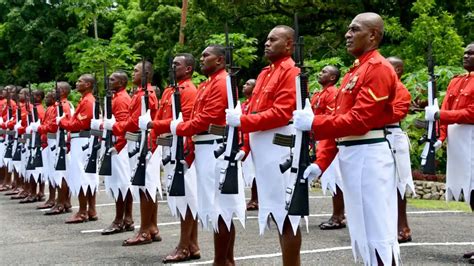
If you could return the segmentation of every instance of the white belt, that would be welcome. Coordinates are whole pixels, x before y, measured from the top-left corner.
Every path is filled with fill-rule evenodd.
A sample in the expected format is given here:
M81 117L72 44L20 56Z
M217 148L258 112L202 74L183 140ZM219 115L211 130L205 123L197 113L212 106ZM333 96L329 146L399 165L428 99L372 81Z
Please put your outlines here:
M192 140L193 142L200 141L206 141L213 140L222 139L222 136L215 135L211 134L207 134L203 135L196 135L192 136Z
M338 142L348 141L367 140L371 139L384 138L385 136L384 130L380 130L382 129L378 130L372 130L363 135L353 136L349 136L338 138L335 140Z

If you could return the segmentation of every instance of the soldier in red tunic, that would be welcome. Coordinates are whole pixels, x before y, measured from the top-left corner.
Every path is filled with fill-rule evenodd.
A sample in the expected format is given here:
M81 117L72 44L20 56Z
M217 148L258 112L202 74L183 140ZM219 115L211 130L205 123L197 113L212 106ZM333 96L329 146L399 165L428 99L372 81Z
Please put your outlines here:
M361 256L365 264L382 264L387 265L398 262L400 250L397 239L397 186L394 160L383 129L393 115L393 109L391 105L396 93L397 77L392 66L377 50L383 37L383 20L377 13L361 13L353 19L345 36L347 51L357 58L353 66L344 77L336 101L334 115L316 115L308 108L294 112L294 126L303 131L312 130L316 139L336 139L337 147L333 145L329 150L338 150L338 158L342 179L342 187L353 251L355 257ZM319 165L312 164L305 170L305 175L311 178L319 176L321 172Z
M411 170L411 165L409 148L410 146L407 134L401 130L401 121L408 113L411 101L411 95L400 79L403 73L404 69L403 61L397 57L389 57L387 59L394 68L398 78L396 96L392 104L393 108L393 115L392 120L385 126L390 133L387 137L394 152L394 156L396 160L396 170L398 181L397 187L398 203L398 242L401 243L412 241L411 232L408 223L406 209L406 203L405 192L408 185L413 194L415 191Z
M295 79L300 72L292 58L294 38L294 31L291 27L280 25L272 29L268 35L265 44L265 56L270 60L271 64L263 69L258 77L249 107L249 114L242 115L236 110L227 110L227 124L234 126L239 126L246 135L243 150L247 153L251 150L252 156L255 166L256 179L259 201L259 226L261 235L267 226L268 220L271 216L277 225L282 252L284 265L300 265L301 235L299 225L301 217L289 215L285 207L285 193L289 171L283 174L278 169L282 159L290 156L288 148L271 144L275 133L289 135L295 131L289 123L296 106L296 86Z
M322 85L322 90L314 93L310 101L315 115L326 114L330 115L334 112L335 100L337 93L337 89L335 85L338 81L340 76L340 72L338 68L329 64L322 69L318 76L318 83ZM343 191L340 189L341 183L338 166L336 159L334 166L328 168L330 169L323 174L321 182L324 183L326 176L335 182L331 189L335 190L332 198L333 210L332 215L328 221L322 222L319 226L321 230L327 230L345 228L346 226L344 208ZM323 147L326 145L325 142L332 142L335 140L331 139L329 140L323 140L321 147L317 146L316 154L325 152ZM324 156L316 156L316 158L324 158Z
M49 198L42 204L37 207L37 209L46 209L51 208L55 205L56 191L56 185L53 174L54 172L54 158L50 156L51 152L50 151L51 147L48 142L50 138L55 140L55 134L46 130L41 130L42 137L46 135L46 147L43 149L47 150L43 156L43 179L48 180L49 186ZM50 92L46 94L45 101L47 108L45 112L44 117L41 121L41 125L36 128L36 131L39 131L41 127L48 128L55 124L56 114L56 109L54 96L54 92ZM32 126L32 130L35 131L35 126Z
M167 196L168 205L173 216L179 216L181 223L181 231L179 243L173 251L163 259L163 263L170 263L183 261L200 258L200 251L198 243L197 198L197 188L194 168L185 172L184 180L185 184L185 196ZM183 117L183 121L188 121L191 117L192 112L197 93L196 88L191 80L194 70L195 61L193 55L186 53L182 53L175 56L172 63L175 68L177 86L180 94L181 112ZM147 128L152 129L157 136L164 138L171 136L170 131L170 123L173 118L172 114L173 102L173 94L176 90L172 87L166 87L163 93L156 116L152 121L149 115L140 116L139 120L140 128ZM169 181L167 177L173 171L171 163L164 166L164 175L166 180ZM163 159L170 154L170 147L161 147ZM166 183L166 189L172 184Z
M129 114L126 120L120 121L115 121L115 118L104 120L104 128L108 130L113 130L113 134L117 136L124 135L128 132L134 134L139 133L139 117L141 114L142 98L145 94L145 89L147 89L149 98L149 108L151 116L155 117L158 107L158 101L154 90L150 83L153 76L153 67L151 63L146 60L144 69L148 82L145 88L141 87L142 79L142 63L138 63L134 67L132 79L134 84L138 86L131 100L128 111ZM156 201L156 192L159 180L156 176L151 176L147 174L145 185L137 188L139 195L134 197L139 197L140 201L140 208L141 222L139 232L133 237L123 241L122 245L125 246L148 244L154 241L161 241L161 237L157 225L157 216L158 204ZM130 159L130 168L133 169L137 163L138 154ZM128 149L134 149L136 141L128 140Z
M57 160L56 149L52 150L51 147L56 147L57 144L56 137L58 130L58 125L56 122L58 102L54 102L54 108L51 112L50 116L55 118L49 123L44 123L38 126L38 131L42 134L46 133L48 136L49 155L48 156L50 164L49 179L54 180L54 184L58 191L58 194L55 205L49 211L45 212L45 215L56 215L68 212L71 212L70 192L66 177L66 171L57 171L55 167ZM60 101L65 119L69 119L74 111L72 104L67 99L71 89L69 83L60 80L57 84L60 96Z
M209 78L199 85L195 103L190 119L186 121L179 119L173 120L170 124L170 129L173 135L183 136L193 140L195 159L192 155L187 157L188 165L194 164L196 171L197 179L198 215L204 228L208 229L211 223L214 230L214 265L235 265L234 256L235 228L232 220L234 213L243 225L245 218L245 200L243 190L243 182L239 182L238 194L222 194L218 188L220 164L224 161L215 158L213 152L218 148L222 138L208 133L209 124L220 125L225 125L225 111L227 105L226 79L228 74L225 69L225 49L219 45L210 45L201 53L201 70Z
M104 181L107 192L111 194L115 201L115 206L116 212L115 217L110 226L102 231L102 235L106 235L130 231L134 231L134 225L132 213L133 201L130 178L130 167L129 163L127 141L125 138L125 132L120 135L115 135L115 142L111 160L112 167L111 176L106 176ZM131 98L127 93L126 88L128 80L128 75L124 72L118 71L111 74L109 78L109 89L113 92L112 101L112 113L117 122L127 121L129 114L129 107L131 102ZM91 129L99 129L101 121L93 119L91 123ZM98 122L97 128L94 128L94 121Z
M447 200L459 200L462 191L465 202L470 204L471 210L474 210L474 180L472 160L474 159L474 145L472 138L474 131L474 101L471 99L474 94L474 42L465 47L463 61L463 65L467 72L463 74L455 76L449 84L440 111L437 105L426 107L426 111L425 116L426 120L432 121L439 119L440 125L440 137L435 146L439 148L444 140L448 140L447 153L446 194ZM465 253L463 258L468 258L470 263L474 263L474 252Z
M70 155L70 159L67 165L67 182L72 194L79 197L79 211L65 221L68 223L80 223L88 221L95 221L98 219L95 207L96 197L96 193L98 189L99 179L97 174L89 176L84 173L85 156L83 148L89 143L90 131L90 122L93 116L93 106L95 99L92 93L93 87L96 80L91 74L85 74L80 76L76 83L76 87L78 91L82 96L74 114L69 118L61 117L57 119L59 127L69 131L71 140Z

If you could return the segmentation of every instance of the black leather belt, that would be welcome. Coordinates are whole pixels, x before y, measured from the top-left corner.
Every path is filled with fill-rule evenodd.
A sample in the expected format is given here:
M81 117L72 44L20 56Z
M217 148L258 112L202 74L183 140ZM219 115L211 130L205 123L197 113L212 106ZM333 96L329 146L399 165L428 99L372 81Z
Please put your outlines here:
M219 143L217 144L223 143L223 139L221 138L219 139L209 140L195 141L194 144L197 145L204 145L208 144L206 145L214 144L214 142Z
M342 146L350 146L367 144L371 144L378 143L386 141L388 141L384 138L377 138L373 139L357 140L347 141L343 141L337 142L337 145Z
M74 138L86 138L90 137L91 133L90 131L82 131L78 132L71 132L71 139Z

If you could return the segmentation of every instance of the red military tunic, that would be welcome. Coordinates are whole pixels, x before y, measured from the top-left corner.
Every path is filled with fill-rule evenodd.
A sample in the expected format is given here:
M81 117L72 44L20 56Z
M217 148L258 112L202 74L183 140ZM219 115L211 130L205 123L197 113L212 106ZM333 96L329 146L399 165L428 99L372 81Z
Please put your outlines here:
M73 116L71 117L66 117L61 120L59 126L71 132L78 132L84 130L90 130L90 123L93 116L93 106L95 99L91 92L87 92L81 99L79 103ZM64 109L64 102L63 107Z
M386 124L399 123L408 113L411 101L411 97L410 93L403 83L399 80L397 82L396 92L395 97L390 105L392 106L392 117L388 120Z
M319 92L314 93L311 99L311 106L315 115L325 114L329 115L333 113L335 106L335 101L337 94L337 88L333 85L325 87ZM337 149L334 139L327 139L319 141L317 146L316 153L316 163L322 171L325 171L332 161L337 153Z
M128 108L128 118L123 121L118 121L114 124L113 129L113 134L116 136L123 135L127 132L135 132L139 130L138 119L141 114L141 100L145 93L140 85L135 92L135 93L131 99L131 102ZM152 84L147 84L147 87L149 99L149 106L151 117L155 117L158 106L158 102L157 97L154 90L151 85Z
M7 113L7 99L5 98L1 99L0 100L0 114L3 118L5 122L5 118Z
M57 126L55 122L56 116L56 107L53 103L53 105L47 107L47 108L42 119L41 120L41 124L38 128L37 132L41 134L42 140L42 142L47 144L47 134L50 133L55 133L57 130Z
M251 100L251 97L249 97L249 98L245 100L245 101L241 103L242 114L247 115L245 114L249 114L249 109L250 111L249 104Z
M455 123L462 124L474 124L474 101L472 98L474 94L474 72L470 72L454 77L448 85L447 91L441 107L440 116L440 140L444 141L447 136L447 125Z
M58 129L58 125L56 124L57 110L58 103L56 101L53 105L48 107L45 113L44 118L41 122L41 124L38 128L38 132L41 134L54 133L56 133ZM62 106L65 117L64 119L68 119L70 117L71 113L71 108L70 104L66 98L63 98L61 101Z
M324 114L330 114L334 110L335 100L337 93L337 89L334 85L330 85L326 87L325 87L320 91L314 93L311 99L311 106L315 115Z
M263 131L288 125L296 106L296 89L295 78L300 72L299 68L295 67L295 64L291 57L285 57L264 68L257 78L256 83L249 105L249 114L241 116L241 125L240 129L245 133L259 131ZM247 154L250 150L248 138L248 133L244 137L244 147L242 148Z
M249 106L250 110L250 114L241 116L241 130L246 133L267 130L287 125L292 117L292 113L295 109L296 103L296 96L295 79L300 70L294 66L294 61L289 57L285 57L264 68L257 78L256 83Z
M131 98L124 87L117 92L114 93L112 101L112 112L117 122L127 121L129 114L129 107L131 102ZM116 141L114 146L117 151L120 152L127 142L125 138L125 132L120 135L116 135Z
M200 133L207 132L210 124L219 125L225 125L225 110L228 106L227 103L226 80L227 72L223 69L209 76L208 80L201 83L198 87L193 108L189 120L185 120L176 127L176 135L190 137ZM194 161L194 147L191 138L187 138L186 149L190 151L186 159L189 166Z
M6 100L5 102L5 106L6 107L2 108L2 114L1 114L4 121L4 123L2 126L3 129L7 129L7 127L9 128L10 123L8 123L8 105ZM16 121L16 109L17 107L16 102L10 99L10 105L12 110L12 114L11 121Z
M168 87L163 91L162 97L160 101L159 108L152 122L152 128L157 135L170 132L170 123L172 120L172 96L174 92L174 88ZM183 116L183 120L187 121L191 119L191 115L196 97L197 93L197 89L190 79L178 82L180 89L181 111Z
M208 129L210 124L219 125L226 125L225 116L225 109L227 109L227 103L226 80L227 72L223 69L211 74L208 79L200 84L197 93L191 115L189 120L179 124L176 130L176 134L180 136L192 136L199 133L206 132Z
M333 139L346 136L355 135L362 135L373 129L382 128L395 117L392 108L392 103L396 93L396 88L398 79L391 65L380 54L377 50L373 50L359 57L355 64L344 77L337 95L334 115L316 115L312 127L316 139ZM336 141L325 141L322 145L328 150L319 156L317 162L322 170L327 168L337 152ZM324 148L320 146L318 150Z
M28 125L28 116L29 112L32 112L32 105L28 105L30 110L28 112L26 103L24 103L20 102L21 118L21 122L20 120L21 126L18 130L18 133L19 135L24 134Z

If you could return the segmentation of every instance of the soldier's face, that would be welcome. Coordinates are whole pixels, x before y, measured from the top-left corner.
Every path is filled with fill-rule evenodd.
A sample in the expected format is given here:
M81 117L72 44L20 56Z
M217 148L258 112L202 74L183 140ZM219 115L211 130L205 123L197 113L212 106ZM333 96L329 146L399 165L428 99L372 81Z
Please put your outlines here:
M220 57L213 53L211 47L207 47L201 54L200 63L202 73L207 76L215 72L221 64L225 63L223 62L222 61L222 57Z
M109 78L109 83L110 89L114 90L112 91L116 91L118 90L123 86L122 81L118 78L117 78L115 74L111 74Z
M176 73L176 80L179 81L183 80L191 71L192 73L192 67L190 66L186 66L185 57L183 56L178 56L180 57L175 57L173 60L173 66L175 67Z
M292 43L287 37L285 30L281 28L274 28L268 35L265 44L265 48L264 52L266 57L273 62L291 53L291 49Z
M77 80L76 85L76 87L77 91L81 93L87 90L91 85L90 83L85 81L85 80L82 76Z
M140 62L139 64L135 65L133 72L133 83L136 85L141 85L142 66L142 65Z
M20 102L24 102L26 97L25 98L26 94L25 91L21 90L23 91L20 91L20 92L18 96L19 96L19 100Z
M250 97L253 91L253 89L255 85L255 83L250 81L249 79L243 86L243 90L242 90L244 94L246 97Z
M359 18L360 17L356 16L349 26L347 31L345 35L346 41L346 47L348 52L354 56L357 57L361 56L368 49L371 42L372 32Z
M318 83L322 84L320 85L325 85L331 82L332 74L329 68L327 66L323 68L318 75Z
M463 65L466 70L470 71L474 71L474 44L471 44L467 46L464 51L463 61Z
M53 105L55 100L54 99L53 94L49 93L48 93L45 98L45 102L47 106L49 106Z

